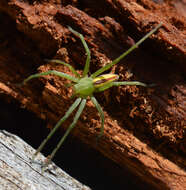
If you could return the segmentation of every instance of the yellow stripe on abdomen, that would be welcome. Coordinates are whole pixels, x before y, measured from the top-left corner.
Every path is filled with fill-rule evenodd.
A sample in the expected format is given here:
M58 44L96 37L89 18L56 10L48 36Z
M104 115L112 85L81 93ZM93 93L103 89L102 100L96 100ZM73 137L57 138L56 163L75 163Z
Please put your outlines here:
M104 86L104 85L112 82L118 80L119 76L116 74L105 74L101 75L97 77L94 79L93 80L93 84L95 88L101 87Z

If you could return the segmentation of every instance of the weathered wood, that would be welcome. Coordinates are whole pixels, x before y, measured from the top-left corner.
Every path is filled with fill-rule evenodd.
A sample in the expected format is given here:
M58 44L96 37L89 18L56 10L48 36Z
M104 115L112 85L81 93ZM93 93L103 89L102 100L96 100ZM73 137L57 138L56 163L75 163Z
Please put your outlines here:
M185 80L184 76L186 69L185 61L186 57L185 35L186 21L184 13L181 8L174 9L180 6L175 2L174 6L169 2L146 0L137 1L109 0L91 1L72 1L62 1L62 5L57 1L31 3L15 0L1 0L0 4L2 27L1 31L4 41L0 45L0 95L6 95L6 102L17 101L22 106L35 113L42 119L46 119L52 128L74 100L69 100L72 93L71 89L65 89L66 80L51 76L36 80L23 87L16 85L32 73L54 69L65 72L70 73L65 67L46 63L42 58L57 58L70 63L76 68L82 69L85 62L84 50L79 40L68 31L67 24L83 34L91 50L92 55L91 72L115 58L156 25L160 21L164 23L161 29L147 40L146 49L138 50L121 62L113 69L120 74L120 80L138 80L143 82L156 83L157 87L150 89L146 89L135 87L128 87L114 88L106 94L96 96L104 109L105 117L105 132L97 147L95 141L100 129L99 115L93 105L89 101L76 127L73 134L111 159L122 167L127 167L135 174L140 176L141 180L153 185L156 189L186 189L186 177L184 169L186 168L186 140ZM69 119L62 128L67 128L70 123ZM184 8L184 3L180 2Z
M46 159L43 155L39 154L37 157L36 161L32 162L31 163L31 159L35 150L21 139L15 135L2 130L0 132L0 189L3 190L62 190L89 190L91 189L82 184L70 176L59 168L53 163L50 165L49 169L42 173L41 168L41 163Z

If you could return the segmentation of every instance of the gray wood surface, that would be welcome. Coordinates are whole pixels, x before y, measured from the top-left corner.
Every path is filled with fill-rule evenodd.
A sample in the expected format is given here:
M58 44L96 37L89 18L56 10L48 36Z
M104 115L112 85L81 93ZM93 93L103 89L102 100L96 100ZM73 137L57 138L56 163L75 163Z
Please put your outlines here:
M82 184L70 176L59 168L53 163L50 165L49 169L42 173L41 168L41 163L46 159L43 155L39 154L36 158L34 162L31 162L31 158L35 150L21 139L15 135L9 133L4 130L0 130L0 190L90 190L90 188Z

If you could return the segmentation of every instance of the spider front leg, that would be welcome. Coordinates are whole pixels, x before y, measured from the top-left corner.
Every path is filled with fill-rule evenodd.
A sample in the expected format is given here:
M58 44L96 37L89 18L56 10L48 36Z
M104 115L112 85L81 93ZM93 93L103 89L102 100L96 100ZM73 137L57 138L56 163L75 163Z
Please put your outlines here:
M36 151L32 158L33 161L35 157L39 152L40 152L48 141L53 135L55 132L60 126L69 116L77 107L80 103L81 102L80 108L81 107L83 100L82 102L82 98L78 97L76 100L71 106L65 114L64 117L61 118L54 128L49 134L47 137L41 144ZM34 78L37 78L46 75L53 74L60 77L65 78L72 81L76 83L80 80L79 79L65 73L60 72L53 70L48 70L50 71L34 74L30 76L23 81L23 84L27 83L30 80ZM55 153L58 149L54 152L53 152L51 157L52 159ZM86 101L85 102L86 104Z
M32 158L32 160L34 160L38 153L41 152L45 145L48 141L53 135L56 131L61 125L70 115L77 107L80 103L81 102L81 98L77 98L76 100L71 106L65 114L58 122L48 135L43 141L38 148L34 154Z
M80 103L79 108L77 111L73 121L66 131L65 133L59 142L56 147L52 152L51 155L48 156L47 163L46 161L43 169L45 169L51 161L54 156L65 140L68 135L75 126L75 125L77 122L86 104L86 99L81 100L83 101L79 100L81 101L81 105ZM81 99L82 98L77 98L80 99Z

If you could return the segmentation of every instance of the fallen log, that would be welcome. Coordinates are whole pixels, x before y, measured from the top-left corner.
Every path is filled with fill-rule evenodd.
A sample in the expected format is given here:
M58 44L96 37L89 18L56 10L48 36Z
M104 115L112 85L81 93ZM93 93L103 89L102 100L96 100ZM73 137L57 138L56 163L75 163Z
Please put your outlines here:
M0 5L2 27L1 34L3 41L0 45L1 50L0 59L0 91L2 96L6 95L6 102L18 101L20 105L33 112L39 117L47 121L50 128L63 116L67 108L72 104L73 100L69 100L72 92L65 88L66 81L52 76L36 80L23 87L16 85L32 73L40 72L52 69L70 73L65 67L46 63L44 59L58 58L71 64L81 72L85 62L84 50L80 42L69 32L67 25L71 26L84 35L92 53L91 72L93 72L118 56L157 24L161 21L165 24L157 33L150 37L146 44L116 66L115 71L120 74L120 80L135 80L157 84L155 88L147 89L135 87L129 87L115 88L111 91L106 92L103 96L98 94L97 97L103 108L106 118L104 135L96 146L96 137L99 133L100 126L99 117L96 110L89 101L86 109L72 134L102 153L122 167L126 167L144 181L159 189L186 189L186 177L185 172L186 164L185 155L186 137L185 82L185 68L186 51L184 39L185 31L185 16L181 9L172 9L173 5L169 2L161 3L155 3L147 0L127 2L121 0L115 1L99 1L99 5L92 1L83 1L84 5L74 1L70 3L64 2L60 4L56 1L29 3L14 0L10 1L1 0ZM63 130L69 126L70 120L63 125ZM180 7L175 2L174 7Z
M59 168L53 163L48 171L42 172L41 167L43 162L46 158L40 154L36 162L31 162L32 157L35 150L21 139L15 135L2 130L0 132L0 189L15 190L21 189L28 190L36 189L41 190L49 190L47 189L54 190L77 190L79 189L90 190L90 188L82 184L70 176Z

